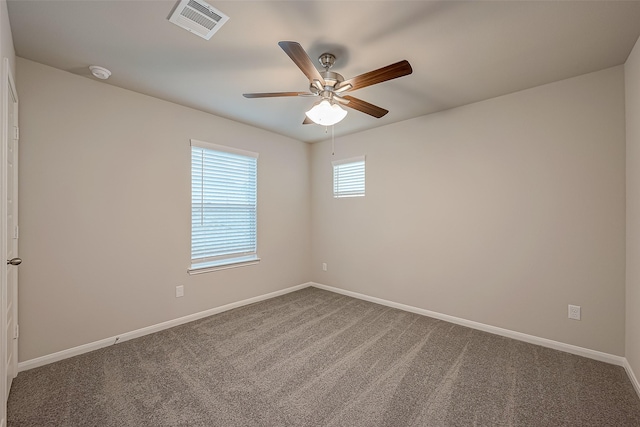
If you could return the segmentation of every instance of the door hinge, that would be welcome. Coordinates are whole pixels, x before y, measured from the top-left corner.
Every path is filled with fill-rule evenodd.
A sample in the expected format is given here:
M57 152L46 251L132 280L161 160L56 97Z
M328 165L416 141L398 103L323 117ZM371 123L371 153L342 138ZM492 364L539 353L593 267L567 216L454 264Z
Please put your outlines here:
M19 326L17 323L15 326L14 337L14 339L18 339L19 337Z
M14 127L14 138L15 140L19 140L19 127L15 126Z
M17 224L14 228L14 234L13 238L16 239L20 238L19 237L19 227Z

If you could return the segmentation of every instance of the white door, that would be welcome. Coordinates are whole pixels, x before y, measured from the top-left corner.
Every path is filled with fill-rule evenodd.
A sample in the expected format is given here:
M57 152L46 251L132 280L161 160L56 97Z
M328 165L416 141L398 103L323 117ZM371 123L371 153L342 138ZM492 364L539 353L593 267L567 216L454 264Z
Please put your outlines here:
M2 340L0 351L2 370L5 381L0 387L1 395L0 427L4 426L6 422L6 404L13 378L17 375L17 345L18 331L17 320L18 296L17 292L18 266L21 262L18 256L18 205L17 201L18 189L18 103L15 87L7 59L5 57L3 67L3 84L2 127L3 131L2 140L2 203L0 203L2 220L2 254L6 256L6 266L2 261L2 310L2 332L0 336Z

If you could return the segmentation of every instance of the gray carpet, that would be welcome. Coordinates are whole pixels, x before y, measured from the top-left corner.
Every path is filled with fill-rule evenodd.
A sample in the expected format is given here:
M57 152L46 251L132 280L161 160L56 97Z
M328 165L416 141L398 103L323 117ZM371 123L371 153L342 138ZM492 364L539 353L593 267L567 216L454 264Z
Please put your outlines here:
M623 368L502 337L313 288L308 288L22 373L14 381L9 399L8 418L10 427L27 426L222 426L545 426L640 426L640 402Z

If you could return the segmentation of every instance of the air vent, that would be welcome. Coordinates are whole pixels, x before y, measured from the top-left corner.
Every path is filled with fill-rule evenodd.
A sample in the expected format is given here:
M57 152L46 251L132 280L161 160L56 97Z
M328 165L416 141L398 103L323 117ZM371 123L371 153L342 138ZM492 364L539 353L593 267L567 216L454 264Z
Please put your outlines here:
M209 41L212 36L229 18L229 17L205 2L200 0L181 0L170 17L169 21Z

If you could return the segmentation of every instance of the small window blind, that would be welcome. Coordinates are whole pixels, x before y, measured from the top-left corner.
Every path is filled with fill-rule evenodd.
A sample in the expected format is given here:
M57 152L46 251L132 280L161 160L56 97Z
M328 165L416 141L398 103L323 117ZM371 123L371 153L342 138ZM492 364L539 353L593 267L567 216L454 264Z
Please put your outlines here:
M335 198L365 196L365 156L358 157L341 160L333 161L333 194Z
M204 267L250 261L257 259L257 164L258 154L199 141L191 140L192 162L192 227L191 252L192 268L199 264Z

